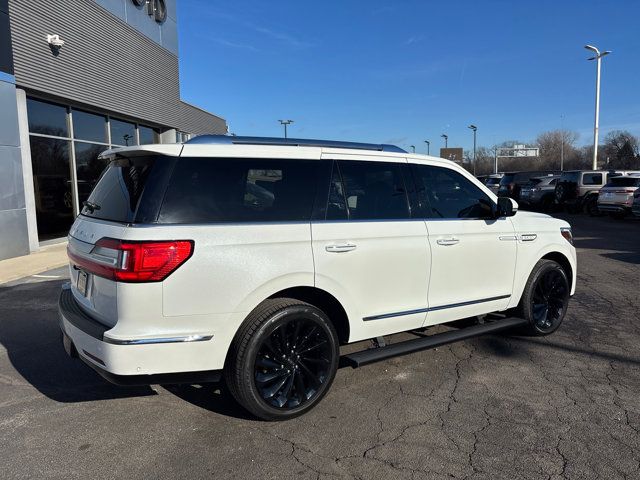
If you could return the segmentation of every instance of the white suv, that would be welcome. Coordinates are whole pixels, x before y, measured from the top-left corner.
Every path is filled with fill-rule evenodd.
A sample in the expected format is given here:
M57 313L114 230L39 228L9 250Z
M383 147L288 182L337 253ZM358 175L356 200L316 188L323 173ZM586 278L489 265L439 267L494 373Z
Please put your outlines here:
M109 164L72 227L68 237L71 281L62 291L59 304L64 344L68 353L79 357L109 380L119 384L190 383L224 380L237 401L258 417L272 420L294 417L312 408L326 393L339 366L339 345L374 338L378 347L349 355L344 359L355 366L484 333L518 327L521 333L545 335L559 328L576 285L576 256L568 223L542 214L518 211L513 199L499 198L461 167L440 158L409 154L394 146L356 143L215 136L201 136L183 144L126 147L104 152ZM476 325L386 346L380 337L477 316ZM496 311L507 315L485 317Z

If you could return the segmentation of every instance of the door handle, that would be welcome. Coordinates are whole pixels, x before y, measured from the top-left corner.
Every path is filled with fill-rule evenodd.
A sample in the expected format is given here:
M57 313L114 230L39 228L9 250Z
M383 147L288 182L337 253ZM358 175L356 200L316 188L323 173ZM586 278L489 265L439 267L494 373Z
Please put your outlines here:
M356 249L357 245L349 243L344 243L346 244L341 244L327 245L325 248L326 251L332 253L337 253L348 252Z
M445 239L438 239L437 242L438 245L447 246L455 245L455 244L459 243L459 239L455 238L449 238Z

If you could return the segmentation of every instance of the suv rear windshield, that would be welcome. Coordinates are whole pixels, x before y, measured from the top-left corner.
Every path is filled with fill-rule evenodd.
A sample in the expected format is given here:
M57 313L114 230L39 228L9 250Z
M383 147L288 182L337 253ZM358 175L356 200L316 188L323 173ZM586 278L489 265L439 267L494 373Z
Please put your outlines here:
M125 223L154 221L156 216L172 161L169 157L145 156L141 157L119 158L111 161L102 174L96 186L83 206L81 211L82 215L94 218Z
M607 187L640 187L640 177L622 176L620 177L615 177L610 179L606 186Z
M515 175L516 174L505 174L501 179L499 183L499 185L504 186L502 185L507 185L513 182Z
M496 185L500 184L501 179L497 177L489 177L491 178L487 178L485 182L485 185L489 186L490 185Z

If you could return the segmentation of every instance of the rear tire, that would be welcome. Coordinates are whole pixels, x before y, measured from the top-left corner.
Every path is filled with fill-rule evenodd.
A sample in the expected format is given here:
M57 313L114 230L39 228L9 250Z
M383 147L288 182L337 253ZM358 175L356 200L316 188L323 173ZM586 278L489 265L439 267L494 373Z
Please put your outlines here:
M564 318L570 297L570 285L566 272L556 261L542 259L535 265L525 286L519 308L520 315L528 321L528 325L522 330L522 334L534 336L543 336L551 334L558 329Z
M593 217L595 216L599 216L600 214L597 203L597 195L592 195L587 198L587 199L585 203L585 209L588 214Z
M338 337L334 327L324 312L307 303L287 298L267 299L251 312L237 333L229 351L224 371L225 380L233 397L252 414L263 420L286 420L303 414L319 403L332 384L338 367L339 355Z

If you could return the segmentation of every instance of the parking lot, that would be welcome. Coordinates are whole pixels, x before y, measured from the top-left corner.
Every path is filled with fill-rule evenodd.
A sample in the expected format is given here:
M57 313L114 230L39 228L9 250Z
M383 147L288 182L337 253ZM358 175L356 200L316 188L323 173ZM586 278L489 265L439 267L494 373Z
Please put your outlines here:
M640 478L640 221L570 215L578 250L579 272L577 291L561 330L548 338L529 338L501 335L484 337L395 359L359 369L341 368L327 398L306 416L284 423L263 423L250 418L221 390L211 385L123 388L110 385L79 361L67 358L60 346L56 302L66 270L60 269L0 288L0 459L3 478L331 478L395 478L399 479L454 478L541 478Z

